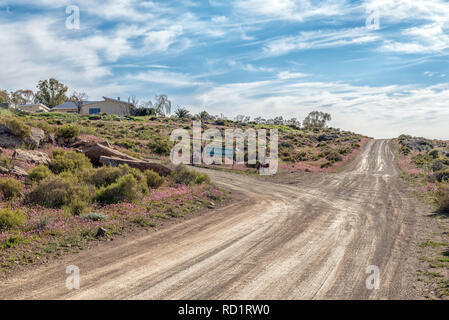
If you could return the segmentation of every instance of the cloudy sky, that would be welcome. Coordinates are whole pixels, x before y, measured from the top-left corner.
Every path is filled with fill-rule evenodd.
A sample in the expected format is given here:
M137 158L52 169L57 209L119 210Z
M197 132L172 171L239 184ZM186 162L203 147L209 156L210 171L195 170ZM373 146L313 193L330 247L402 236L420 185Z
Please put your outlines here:
M381 0L355 1L333 0L206 0L146 1L124 0L81 1L49 0L0 0L0 89L34 89L40 79L54 77L66 84L73 90L85 91L91 99L99 99L103 96L120 97L136 96L140 100L154 99L156 94L167 93L174 104L188 107L194 113L204 109L215 115L222 113L231 118L239 114L253 116L294 118L303 119L311 110L321 110L333 114L332 126L354 131L378 138L393 137L403 133L449 140L449 0ZM79 29L74 29L73 6L77 6L80 12Z

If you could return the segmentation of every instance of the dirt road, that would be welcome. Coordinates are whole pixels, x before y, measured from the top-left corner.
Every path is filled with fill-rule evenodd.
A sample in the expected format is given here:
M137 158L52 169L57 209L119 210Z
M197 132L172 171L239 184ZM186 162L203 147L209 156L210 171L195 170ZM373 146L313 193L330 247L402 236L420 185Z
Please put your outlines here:
M395 165L392 141L376 140L369 142L355 160L338 174L308 174L289 184L276 183L254 177L208 170L213 181L220 185L244 196L242 200L203 216L194 218L160 231L135 238L111 242L20 275L0 285L0 298L67 299L369 299L415 298L413 290L413 267L408 261L411 255L411 241L416 233L416 220L423 210L405 189ZM65 285L67 265L77 265L81 272L81 290L68 291ZM371 291L366 288L366 270L372 264L380 269L380 289Z

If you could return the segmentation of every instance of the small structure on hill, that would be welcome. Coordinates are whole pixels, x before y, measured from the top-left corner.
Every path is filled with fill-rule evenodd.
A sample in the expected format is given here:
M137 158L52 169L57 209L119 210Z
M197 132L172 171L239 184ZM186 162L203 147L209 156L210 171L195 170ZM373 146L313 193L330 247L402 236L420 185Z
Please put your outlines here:
M48 112L51 110L48 107L40 103L36 103L38 104L25 104L16 106L15 110L16 109L22 111L35 113L33 112Z
M104 101L86 101L82 103L80 113L77 103L70 101L64 103L52 109L52 111L56 112L69 113L74 113L87 114L91 115L104 113L124 116L127 115L131 115L134 106L130 103L120 100L120 98L114 99L103 97Z

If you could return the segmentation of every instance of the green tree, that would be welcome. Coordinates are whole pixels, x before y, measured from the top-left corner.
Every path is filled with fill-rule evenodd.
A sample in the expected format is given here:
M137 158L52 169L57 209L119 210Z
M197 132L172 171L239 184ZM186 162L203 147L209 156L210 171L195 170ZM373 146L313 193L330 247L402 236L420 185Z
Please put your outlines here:
M10 97L10 102L14 104L15 105L20 105L32 103L34 102L35 96L32 90L18 90L14 92L11 92Z
M37 101L49 107L49 108L53 108L63 103L68 100L66 94L68 90L68 87L61 83L57 79L52 78L48 80L43 80L39 81L37 88L39 89L36 95L36 101Z
M182 107L177 107L179 108L175 111L175 115L179 118L188 118L190 115L190 113L187 109Z
M6 103L10 102L10 100L9 93L5 90L0 90L0 103Z
M304 127L309 128L323 128L325 127L327 122L331 120L332 119L331 114L318 111L313 111L304 119L303 123Z

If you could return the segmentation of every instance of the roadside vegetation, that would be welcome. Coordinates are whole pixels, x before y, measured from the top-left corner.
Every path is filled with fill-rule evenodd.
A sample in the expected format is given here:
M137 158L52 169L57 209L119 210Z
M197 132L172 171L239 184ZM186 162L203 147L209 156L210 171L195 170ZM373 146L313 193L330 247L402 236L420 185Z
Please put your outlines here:
M83 251L93 240L109 239L115 235L141 228L156 228L169 220L193 214L199 210L214 207L227 196L210 182L209 176L183 166L173 167L171 175L163 176L152 170L140 170L124 164L115 167L99 165L71 145L78 143L104 142L112 148L143 159L165 159L167 152L171 147L168 142L164 120L159 120L161 125L155 126L156 121L143 118L120 119L114 116L101 116L97 121L84 116L50 113L32 114L3 112L0 122L4 129L0 134L0 185L0 270L7 271L20 265L31 263L42 263L67 251ZM32 128L41 130L42 136L38 147L33 148L21 141L33 138ZM15 146L6 145L12 140L17 141ZM31 158L21 158L22 152Z
M361 149L368 137L326 126L332 115L317 111L312 112L302 121L277 117L272 119L254 118L240 115L231 120L222 115L212 115L205 111L195 114L185 107L172 108L172 103L166 95L157 95L155 101L139 101L131 97L127 100L133 107L129 116L120 116L108 114L85 115L52 112L34 113L0 109L0 269L5 270L24 263L45 261L52 256L58 256L62 251L83 249L91 240L111 238L115 234L138 227L157 227L167 220L182 217L204 208L212 208L227 196L211 182L208 176L186 167L173 167L168 162L173 143L168 139L174 129L184 128L193 134L192 125L195 120L202 121L202 130L217 129L224 135L225 129L279 129L279 170L317 172L336 170ZM16 105L35 102L43 103L51 108L70 100L80 107L88 97L85 93L73 92L70 96L66 86L54 79L39 81L37 92L22 90L14 92L0 91L2 101ZM87 155L83 149L93 145L122 155L120 159L130 160L131 164L124 163L102 164L99 156ZM256 175L257 167L247 164L247 142L245 148L245 164L219 168ZM162 166L169 171L148 169L149 165Z
M432 217L437 219L442 231L441 233L427 235L428 239L420 244L420 259L422 267L418 272L417 279L421 284L424 297L431 299L449 299L449 180L449 141L433 140L406 135L402 135L397 139L398 153L397 161L402 172L402 176L414 189L418 197L434 209Z

